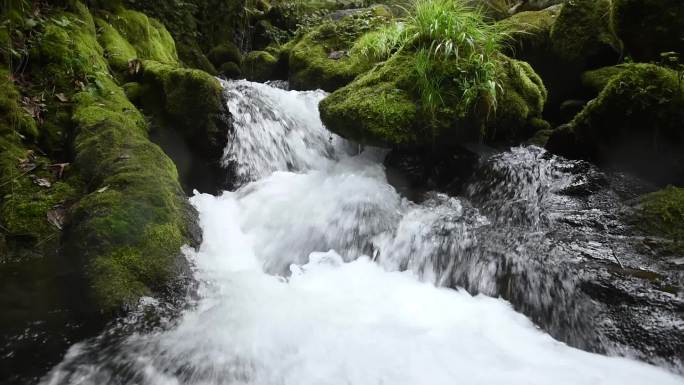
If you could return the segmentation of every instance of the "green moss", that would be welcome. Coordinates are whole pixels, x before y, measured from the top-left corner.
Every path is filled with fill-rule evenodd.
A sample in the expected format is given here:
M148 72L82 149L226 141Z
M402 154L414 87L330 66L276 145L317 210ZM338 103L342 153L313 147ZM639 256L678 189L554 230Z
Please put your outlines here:
M234 63L238 65L242 62L242 55L238 47L231 43L223 43L213 48L208 54L208 58L216 68L220 67L224 64L230 62Z
M252 51L245 56L242 68L242 70L246 78L253 81L257 81L261 82L274 79L276 74L278 71L278 59L268 52L262 51Z
M122 91L114 83L104 80L105 91L95 90L78 94L75 101L74 121L78 131L75 142L76 164L92 192L80 200L72 213L68 239L71 250L87 262L86 272L94 291L93 295L99 307L107 311L134 301L173 278L177 251L189 238L187 227L192 212L178 183L178 175L174 165L161 149L147 139L145 122L142 116L129 102ZM162 250L148 238L149 232L160 227L171 229L166 250Z
M211 0L177 1L171 4L167 1L154 1L124 0L124 5L131 9L136 9L162 22L168 29L175 39L179 56L182 62L188 66L206 71L213 74L216 70L205 54L218 45L227 42L238 42L248 28L246 16L247 16L245 0Z
M128 69L129 61L138 57L136 49L124 38L120 34L111 24L101 19L97 19L96 22L99 30L98 41L105 50L105 54L112 68L118 71L125 71Z
M428 123L430 118L421 112L419 96L415 86L414 55L406 52L394 56L383 65L361 76L350 84L334 92L321 102L319 107L322 119L328 129L360 143L385 146L390 145L429 145L435 142L453 142L476 139L480 136L482 130L487 132L487 140L498 140L514 136L529 136L540 126L536 123L541 116L547 92L540 79L527 63L503 57L500 71L502 90L496 111L491 113L487 119L483 119L476 108L465 113L453 107L458 104L457 95L449 94L444 107L436 112L433 126L438 130L434 133ZM456 71L451 75L458 81L457 66L449 66Z
M327 21L297 40L292 47L289 55L290 85L296 89L321 89L331 92L349 83L362 73L370 69L370 65L366 61L346 54L352 47L356 39L386 23L385 19L376 17L371 13L362 13L352 16L346 17L338 21ZM338 58L330 57L333 52L338 53Z
M613 57L617 58L621 45L619 40L615 35L610 24L611 0L574 0L564 3L560 13L550 32L554 50L564 60L576 63L585 63L603 59L607 51L610 58L610 52L614 52Z
M530 135L539 128L538 121L541 117L547 97L547 91L541 79L535 72L528 63L512 59L504 59L501 65L502 69L501 74L502 93L493 117L486 123L488 136L492 139L512 138Z
M206 141L219 140L219 136L223 134L223 129L218 127L218 123L222 109L222 89L220 83L213 77L205 72L197 70L180 68L151 61L145 61L143 65L143 106L150 112L167 116L176 128L189 137L203 135L199 140ZM160 107L162 110L154 111Z
M109 22L129 44L130 46L134 47L137 54L137 58L142 59L154 60L159 62L171 64L178 64L179 61L174 40L164 25L155 19L149 17L142 13L130 10L122 9L109 17ZM109 50L109 46L102 44Z
M141 105L147 114L151 114L155 119L155 136L175 140L182 138L184 149L190 152L192 164L188 165L188 158L187 154L180 158L182 181L189 192L196 188L206 191L216 192L225 176L221 163L224 149L227 144L229 127L226 118L228 114L227 107L223 100L222 89L218 80L205 72L197 70L179 68L146 60L143 65ZM203 169L198 173L197 167Z
M620 74L627 69L631 67L631 64L622 64L620 65L605 67L595 70L587 71L582 74L582 83L584 87L592 91L596 95L601 92L612 79Z
M413 144L425 139L426 135L417 131L416 122L419 113L413 96L405 88L410 82L411 56L396 55L384 65L362 76L352 83L336 91L323 100L319 107L322 119L328 129L357 142L383 146L403 144Z
M126 96L132 104L138 105L141 103L142 91L142 87L140 83L134 82L130 82L123 85L122 87Z
M674 51L684 54L684 3L680 1L646 0L612 0L612 17L614 29L624 43L627 54L640 61L658 60L660 53Z
M677 74L671 70L648 64L633 64L621 68L621 72L610 80L596 99L592 101L576 116L567 129L552 136L549 142L549 148L564 155L585 157L602 164L608 164L637 173L648 179L659 183L678 182L684 174L684 109L684 85L677 78Z
M47 192L49 199L26 205L13 205L28 213L42 213L45 208L77 191L81 198L69 210L63 239L65 259L82 270L92 291L87 294L96 308L107 312L115 310L162 286L173 278L181 245L194 239L191 231L194 221L194 212L180 187L175 166L162 150L148 139L148 126L144 117L134 106L110 73L105 51L96 39L94 22L86 17L87 9L76 6L77 13L66 12L56 15L45 25L45 30L34 51L34 72L44 87L50 85L68 97L70 107L74 158L71 167L84 187L70 190L58 182ZM103 20L98 20L101 41L106 45L109 62L120 60L119 66L123 66L125 56L114 59L115 48L129 56L133 46L137 57L151 57L177 64L173 41L163 26L141 14L119 9L116 16L110 19L118 32L105 28ZM173 94L167 102L175 108L185 102ZM132 100L134 85L127 88ZM198 84L180 83L191 89Z
M78 189L63 180L58 180L48 167L51 162L45 157L36 154L27 147L22 139L35 140L38 136L36 122L19 107L20 95L10 80L8 71L3 68L0 72L0 228L6 243L11 245L6 255L22 254L24 249L40 255L56 253L60 230L48 222L48 212L54 209L56 205L66 205L78 194ZM50 182L50 187L39 186L37 180Z
M236 79L241 77L242 75L242 71L240 67L235 63L231 62L227 62L222 65L219 70L220 74L229 79Z
M35 121L19 106L20 95L11 81L9 72L5 68L0 68L0 135L12 135L16 137L23 136L31 140L37 139L39 134L38 128Z
M550 43L550 38L551 30L557 19L560 9L559 7L551 7L545 10L520 12L499 22L502 29L508 33L513 43L510 47L513 54L526 50L544 48Z
M637 227L650 234L671 239L673 242L672 248L674 252L684 253L684 188L679 188L670 186L662 190L643 196L637 214Z

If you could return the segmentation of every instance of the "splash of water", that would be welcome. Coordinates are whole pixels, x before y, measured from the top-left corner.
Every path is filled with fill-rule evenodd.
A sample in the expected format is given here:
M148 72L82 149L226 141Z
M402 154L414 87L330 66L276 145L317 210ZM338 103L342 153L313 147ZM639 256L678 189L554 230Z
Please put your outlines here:
M191 199L199 212L205 240L198 251L185 250L195 265L200 286L196 305L165 327L112 339L105 335L73 346L65 359L45 379L44 384L341 384L546 384L682 384L682 380L666 370L628 359L602 356L574 349L549 337L502 299L435 286L465 277L487 295L499 290L500 259L486 256L481 240L501 219L479 211L467 201L435 193L421 205L405 201L387 183L381 163L382 152L371 150L351 156L348 143L327 133L318 119L315 104L324 94L288 92L244 81L226 84L237 129L225 156L244 185L218 197L199 193ZM548 198L543 190L520 192L519 202L537 202ZM538 229L540 212L526 209L528 222Z

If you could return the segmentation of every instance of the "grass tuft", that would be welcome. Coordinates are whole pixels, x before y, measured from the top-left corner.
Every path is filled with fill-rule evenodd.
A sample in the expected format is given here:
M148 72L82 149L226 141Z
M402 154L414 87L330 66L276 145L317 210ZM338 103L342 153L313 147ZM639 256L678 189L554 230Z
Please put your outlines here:
M366 59L370 64L386 60L396 52L406 50L415 52L415 66L416 90L420 98L422 110L433 118L439 109L445 107L448 102L462 117L474 111L487 117L496 109L499 92L502 88L499 77L500 69L498 59L502 46L509 36L495 24L490 24L480 9L471 7L465 0L414 0L407 12L408 16L381 29L365 35L356 42L349 55Z

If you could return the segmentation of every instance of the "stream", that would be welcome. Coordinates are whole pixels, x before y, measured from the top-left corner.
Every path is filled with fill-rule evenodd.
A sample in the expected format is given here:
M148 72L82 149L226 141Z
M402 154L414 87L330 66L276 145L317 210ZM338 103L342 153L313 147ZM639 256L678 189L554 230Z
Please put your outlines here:
M388 181L384 160L387 150L360 147L328 132L319 120L317 104L326 94L320 91L298 92L244 80L223 83L234 126L224 158L234 188L218 196L196 193L190 200L199 212L204 238L199 250L185 249L196 284L181 298L144 298L136 311L108 327L100 336L72 345L62 362L43 378L41 384L148 384L152 385L201 384L316 385L427 384L683 384L681 354L684 327L682 297L663 288L681 279L680 273L668 273L664 262L646 260L639 250L640 240L622 224L620 190L606 187L621 184L586 163L559 159L536 147L517 147L485 157L459 196L433 191L414 201L404 198ZM640 271L664 271L657 284L635 277ZM617 293L625 293L629 307L615 298Z

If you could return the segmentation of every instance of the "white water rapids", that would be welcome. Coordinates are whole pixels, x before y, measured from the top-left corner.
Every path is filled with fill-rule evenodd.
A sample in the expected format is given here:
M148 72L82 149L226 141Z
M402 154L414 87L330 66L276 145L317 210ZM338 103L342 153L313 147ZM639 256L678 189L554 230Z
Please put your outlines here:
M522 384L683 384L682 378L663 369L626 358L608 357L574 349L552 339L501 299L439 287L440 279L423 257L439 246L430 229L433 222L447 219L460 247L467 247L472 235L468 230L489 223L483 215L470 213L466 225L463 219L466 208L458 199L439 195L434 205L417 205L402 199L386 180L382 163L383 151L368 149L355 156L359 149L326 131L318 118L317 105L324 93L287 91L244 81L226 83L235 130L225 157L243 187L217 196L198 194L190 199L199 212L204 239L199 251L187 250L200 285L198 302L170 327L129 335L113 350L100 354L86 342L73 346L65 359L44 380L44 384L151 384L357 385Z

